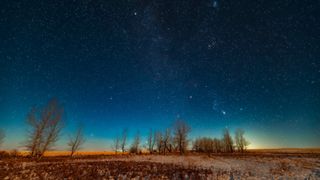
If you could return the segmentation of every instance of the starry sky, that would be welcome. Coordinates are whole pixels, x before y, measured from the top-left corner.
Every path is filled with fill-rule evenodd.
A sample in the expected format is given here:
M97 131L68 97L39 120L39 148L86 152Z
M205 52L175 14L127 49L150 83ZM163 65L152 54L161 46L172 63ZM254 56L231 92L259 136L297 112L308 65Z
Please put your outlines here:
M3 0L0 7L0 126L7 134L5 148L20 148L26 134L25 118L31 107L44 105L50 98L55 97L62 103L65 109L65 127L56 148L63 149L67 138L80 123L85 125L86 144L85 149L101 150L110 148L110 142L125 128L129 128L129 139L138 131L145 137L150 128L162 130L172 125L175 119L180 118L185 120L192 128L190 139L200 136L221 137L222 129L226 127L233 131L237 128L243 128L253 148L302 147L320 147L320 38L319 1L283 1L261 0L256 1L242 0L238 1L226 0L189 0L183 1L161 0L69 0L63 1Z

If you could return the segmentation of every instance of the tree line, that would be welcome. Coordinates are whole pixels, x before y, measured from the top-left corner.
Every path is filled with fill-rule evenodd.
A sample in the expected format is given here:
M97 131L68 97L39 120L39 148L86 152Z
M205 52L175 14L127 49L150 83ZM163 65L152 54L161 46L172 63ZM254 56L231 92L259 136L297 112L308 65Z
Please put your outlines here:
M147 150L151 154L157 153L166 155L165 154L169 153L178 152L181 154L185 154L187 150L189 141L188 139L188 135L191 129L183 120L176 120L172 129L168 127L164 132L158 131L153 131L151 128L147 137L147 143L144 145L142 145L141 140L142 139L139 132L136 133L131 144L126 150L127 142L128 129L123 130L120 137L118 135L114 140L113 149L116 153L120 152L123 153L128 152L130 153L141 154L143 149Z
M225 128L222 134L222 138L201 137L197 138L193 141L188 138L191 128L182 120L178 120L174 123L173 128L167 128L163 131L153 131L151 128L148 134L146 144L142 146L140 134L139 132L135 134L132 144L128 147L128 152L138 154L142 153L142 149L147 150L148 153L153 154L161 154L165 155L169 153L174 153L185 154L191 147L191 151L202 153L230 153L237 152L244 153L248 147L249 143L244 136L245 132L241 129L237 129L235 132L234 139L231 135L229 129ZM121 137L117 137L114 141L113 149L116 153L120 152L123 153L127 152L125 148L127 144L126 143L128 129L124 129Z
M192 142L189 138L189 133L191 132L191 128L184 120L179 119L174 122L173 128L167 128L163 131L159 131L150 129L147 138L146 144L141 144L141 136L139 132L136 133L131 144L127 150L128 138L128 129L123 129L121 135L116 137L113 142L113 149L116 153L121 152L122 154L126 152L138 154L142 153L142 149L146 150L148 153L153 154L157 153L159 154L178 153L182 155L186 153L191 146L192 151L203 153L232 153L236 151L244 153L249 143L244 136L245 132L241 129L237 129L233 140L228 128L224 129L223 134L221 139L208 137L203 137L197 138ZM39 158L43 157L46 151L50 150L59 139L61 131L64 126L63 117L64 111L62 107L56 99L52 99L42 108L33 108L28 114L26 120L28 127L28 132L27 139L25 143L25 147L30 153L30 157ZM81 147L84 144L85 140L83 132L83 127L79 126L78 130L73 135L69 137L68 145L70 152L70 156L73 156ZM0 145L3 143L5 136L4 132L0 129Z
M198 138L193 142L193 150L197 152L210 153L226 153L241 152L241 153L245 152L249 144L249 143L244 136L244 130L240 129L236 129L234 139L232 137L228 129L227 128L223 130L223 134L221 139L215 138L206 137Z

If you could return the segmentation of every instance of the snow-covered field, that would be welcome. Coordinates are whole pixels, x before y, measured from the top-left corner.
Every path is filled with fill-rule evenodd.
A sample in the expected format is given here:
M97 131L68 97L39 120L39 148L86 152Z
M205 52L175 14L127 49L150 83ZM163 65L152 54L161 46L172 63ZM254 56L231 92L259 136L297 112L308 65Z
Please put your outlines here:
M243 179L320 179L320 156L316 154L256 154L250 155L189 155L185 156L171 155L166 156L160 155L127 155L95 157L83 157L75 159L63 158L46 158L39 162L31 161L25 158L11 159L5 159L0 161L0 179L36 179L40 178L45 179L62 179L66 178L73 179L79 178L86 179L123 179L140 178L144 177L148 179Z
M199 155L197 156L134 156L126 160L139 162L140 161L147 162L151 162L175 164L182 165L186 167L194 167L208 169L218 172L221 171L226 171L236 177L249 178L253 178L259 179L263 177L268 179L272 177L276 178L283 177L302 179L312 177L315 179L320 179L320 157L310 157L288 156L284 157L274 156L235 156L210 156Z

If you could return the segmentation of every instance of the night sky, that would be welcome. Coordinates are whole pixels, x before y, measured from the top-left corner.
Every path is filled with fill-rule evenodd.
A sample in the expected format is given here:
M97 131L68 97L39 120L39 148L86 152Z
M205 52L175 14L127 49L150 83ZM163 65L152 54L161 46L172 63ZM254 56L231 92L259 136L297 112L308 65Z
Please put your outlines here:
M56 97L65 107L65 127L57 147L63 150L67 138L80 123L85 125L86 144L85 149L101 150L110 148L110 141L125 128L129 129L130 139L138 131L145 137L150 128L161 130L171 126L176 118L180 118L186 121L192 128L190 139L200 136L221 137L223 128L228 127L232 132L237 128L245 129L251 148L295 147L320 147L320 8L319 1L275 0L240 1L226 0L188 0L184 1L166 0L107 0L40 1L24 0L19 1L5 0L0 4L0 127L8 134L4 146L9 149L21 147L26 135L26 116L31 107L44 105L51 98Z

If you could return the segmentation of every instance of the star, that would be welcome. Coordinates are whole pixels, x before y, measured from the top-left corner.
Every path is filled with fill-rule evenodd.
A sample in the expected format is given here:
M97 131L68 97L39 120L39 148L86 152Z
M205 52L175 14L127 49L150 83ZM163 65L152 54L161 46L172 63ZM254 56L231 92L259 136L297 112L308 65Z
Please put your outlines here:
M213 8L217 8L218 6L218 1L217 0L213 0L212 6Z
M226 115L226 111L222 110L221 113L224 115Z

